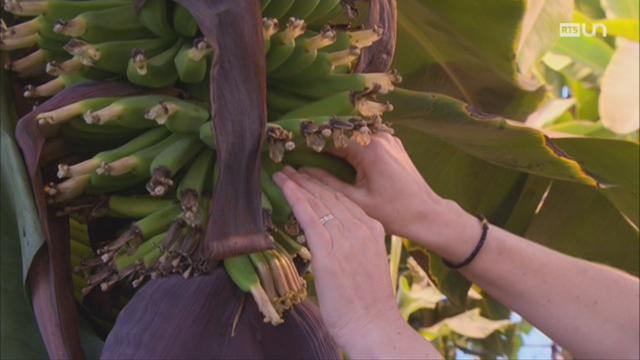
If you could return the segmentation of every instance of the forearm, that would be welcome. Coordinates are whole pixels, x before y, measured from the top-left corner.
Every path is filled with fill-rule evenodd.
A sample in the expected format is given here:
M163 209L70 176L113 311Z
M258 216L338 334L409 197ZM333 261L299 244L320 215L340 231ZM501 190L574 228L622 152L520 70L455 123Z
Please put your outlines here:
M509 233L491 225L484 247L471 264L461 269L462 274L501 302L517 312L561 345L579 357L609 358L613 356L638 358L639 316L638 308L639 296L639 279L613 269L564 255ZM449 261L457 262L465 258L476 245L481 233L480 221L469 215L456 212L451 221L442 224L450 233L444 242L425 238L417 240ZM428 234L428 228L421 233Z

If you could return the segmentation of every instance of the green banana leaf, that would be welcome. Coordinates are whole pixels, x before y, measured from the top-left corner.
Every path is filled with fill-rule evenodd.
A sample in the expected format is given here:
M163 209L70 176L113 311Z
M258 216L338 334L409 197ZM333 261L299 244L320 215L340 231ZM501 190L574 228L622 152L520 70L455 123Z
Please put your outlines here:
M0 298L1 312L0 358L30 359L39 358L46 358L47 354L31 306L29 292L25 288L26 276L33 257L44 242L36 212L31 197L30 187L24 169L21 156L13 138L13 130L16 118L13 104L10 102L8 83L5 71L0 71L2 94L0 100L1 171L0 198L2 202L0 244L1 249L0 266L2 270L0 279L2 295Z
M444 0L431 1L421 0L404 0L398 2L398 40L394 67L398 68L405 78L405 86L412 89L442 93L458 98L486 112L498 113L520 121L533 111L544 95L543 89L535 90L539 84L530 73L534 64L555 42L559 35L557 30L560 22L570 20L573 1L567 0L530 2L505 0L494 1Z

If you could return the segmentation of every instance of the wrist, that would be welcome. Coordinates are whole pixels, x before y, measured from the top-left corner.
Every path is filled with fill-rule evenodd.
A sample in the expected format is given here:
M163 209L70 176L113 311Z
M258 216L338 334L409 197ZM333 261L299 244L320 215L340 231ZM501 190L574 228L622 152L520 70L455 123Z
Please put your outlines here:
M425 204L420 211L421 220L415 221L415 226L407 237L411 240L433 251L442 257L450 261L456 261L464 258L473 248L477 242L482 232L481 224L476 217L468 213L455 202L450 200L439 199L438 203L430 202Z

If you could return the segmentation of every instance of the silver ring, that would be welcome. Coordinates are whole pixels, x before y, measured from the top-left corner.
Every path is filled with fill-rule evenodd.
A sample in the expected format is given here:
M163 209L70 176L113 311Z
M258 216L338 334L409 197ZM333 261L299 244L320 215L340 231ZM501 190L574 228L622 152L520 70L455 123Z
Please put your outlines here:
M322 225L326 225L325 224L333 219L335 219L334 218L333 214L328 214L326 215L321 217L319 220Z

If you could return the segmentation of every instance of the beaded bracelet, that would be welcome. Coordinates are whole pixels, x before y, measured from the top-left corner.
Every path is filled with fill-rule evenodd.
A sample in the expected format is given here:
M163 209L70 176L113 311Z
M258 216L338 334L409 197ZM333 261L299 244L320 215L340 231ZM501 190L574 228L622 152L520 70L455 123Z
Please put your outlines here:
M469 264L473 261L480 251L484 244L487 237L488 230L489 228L489 224L487 220L482 214L476 217L480 220L482 228L482 233L479 241L468 257L462 261L458 263L451 263L443 259L444 264L450 268L454 269L458 269L463 267Z

